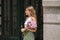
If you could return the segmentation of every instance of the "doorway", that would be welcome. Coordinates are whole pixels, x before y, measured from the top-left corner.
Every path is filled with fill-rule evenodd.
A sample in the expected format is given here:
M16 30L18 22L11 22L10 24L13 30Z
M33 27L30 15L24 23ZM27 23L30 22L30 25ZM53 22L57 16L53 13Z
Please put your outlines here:
M0 3L1 10L1 14L0 15L1 19L1 23L0 27L1 29L1 33L0 37L2 37L0 39L3 40L23 40L21 30L20 32L21 26L22 24L24 26L25 15L24 10L27 6L32 5L33 5L37 12L36 12L37 18L37 20L38 24L37 22L38 26L37 24L38 28L37 26L36 38L34 39L39 40L43 40L43 19L42 6L42 0L1 0L1 5ZM38 10L39 11L37 11L37 10Z

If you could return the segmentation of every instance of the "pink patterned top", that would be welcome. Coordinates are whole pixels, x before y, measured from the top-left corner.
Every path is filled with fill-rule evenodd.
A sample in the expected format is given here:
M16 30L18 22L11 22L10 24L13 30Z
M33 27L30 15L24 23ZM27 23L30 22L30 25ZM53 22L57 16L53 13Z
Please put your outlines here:
M26 28L28 24L31 28L33 28L37 27L37 25L36 21L32 21L31 17L28 17L25 22L24 24Z

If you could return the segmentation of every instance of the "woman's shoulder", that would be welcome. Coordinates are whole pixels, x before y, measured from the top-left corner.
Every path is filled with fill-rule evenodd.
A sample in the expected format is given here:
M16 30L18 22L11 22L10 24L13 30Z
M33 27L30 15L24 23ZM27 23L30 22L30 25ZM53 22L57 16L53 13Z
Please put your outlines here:
M26 19L32 21L30 20L35 21L36 21L36 18L34 17L28 17L28 19Z
M32 21L36 21L36 18L35 17L31 17Z

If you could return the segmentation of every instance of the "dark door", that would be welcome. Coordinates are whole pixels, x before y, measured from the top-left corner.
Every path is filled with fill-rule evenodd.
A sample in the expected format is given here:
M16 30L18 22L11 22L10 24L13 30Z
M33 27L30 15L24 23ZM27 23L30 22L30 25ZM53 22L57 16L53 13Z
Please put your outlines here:
M42 0L1 0L0 6L1 10L1 12L0 16L1 22L0 28L1 36L0 34L1 40L23 40L21 30L20 32L21 26L22 24L24 27L24 21L25 17L24 10L26 6L33 5L35 8L37 12L37 14L36 12L37 18L38 26L37 24L38 28L37 26L37 31L35 35L37 37L34 39L38 40L42 40L43 38L43 21L42 8ZM37 10L38 10L39 11L37 11Z

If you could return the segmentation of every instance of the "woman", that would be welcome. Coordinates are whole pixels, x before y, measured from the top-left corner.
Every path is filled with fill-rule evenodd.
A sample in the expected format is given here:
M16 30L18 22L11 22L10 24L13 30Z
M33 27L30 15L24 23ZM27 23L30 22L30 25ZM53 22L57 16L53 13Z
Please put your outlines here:
M23 32L27 29L29 31L23 38L23 40L35 40L34 35L33 33L36 32L37 28L37 24L36 20L37 22L36 17L36 12L34 8L32 7L34 6L31 6L27 7L25 11L26 15L28 15L28 17L26 19L25 24L24 22L25 27L21 29L21 32Z

